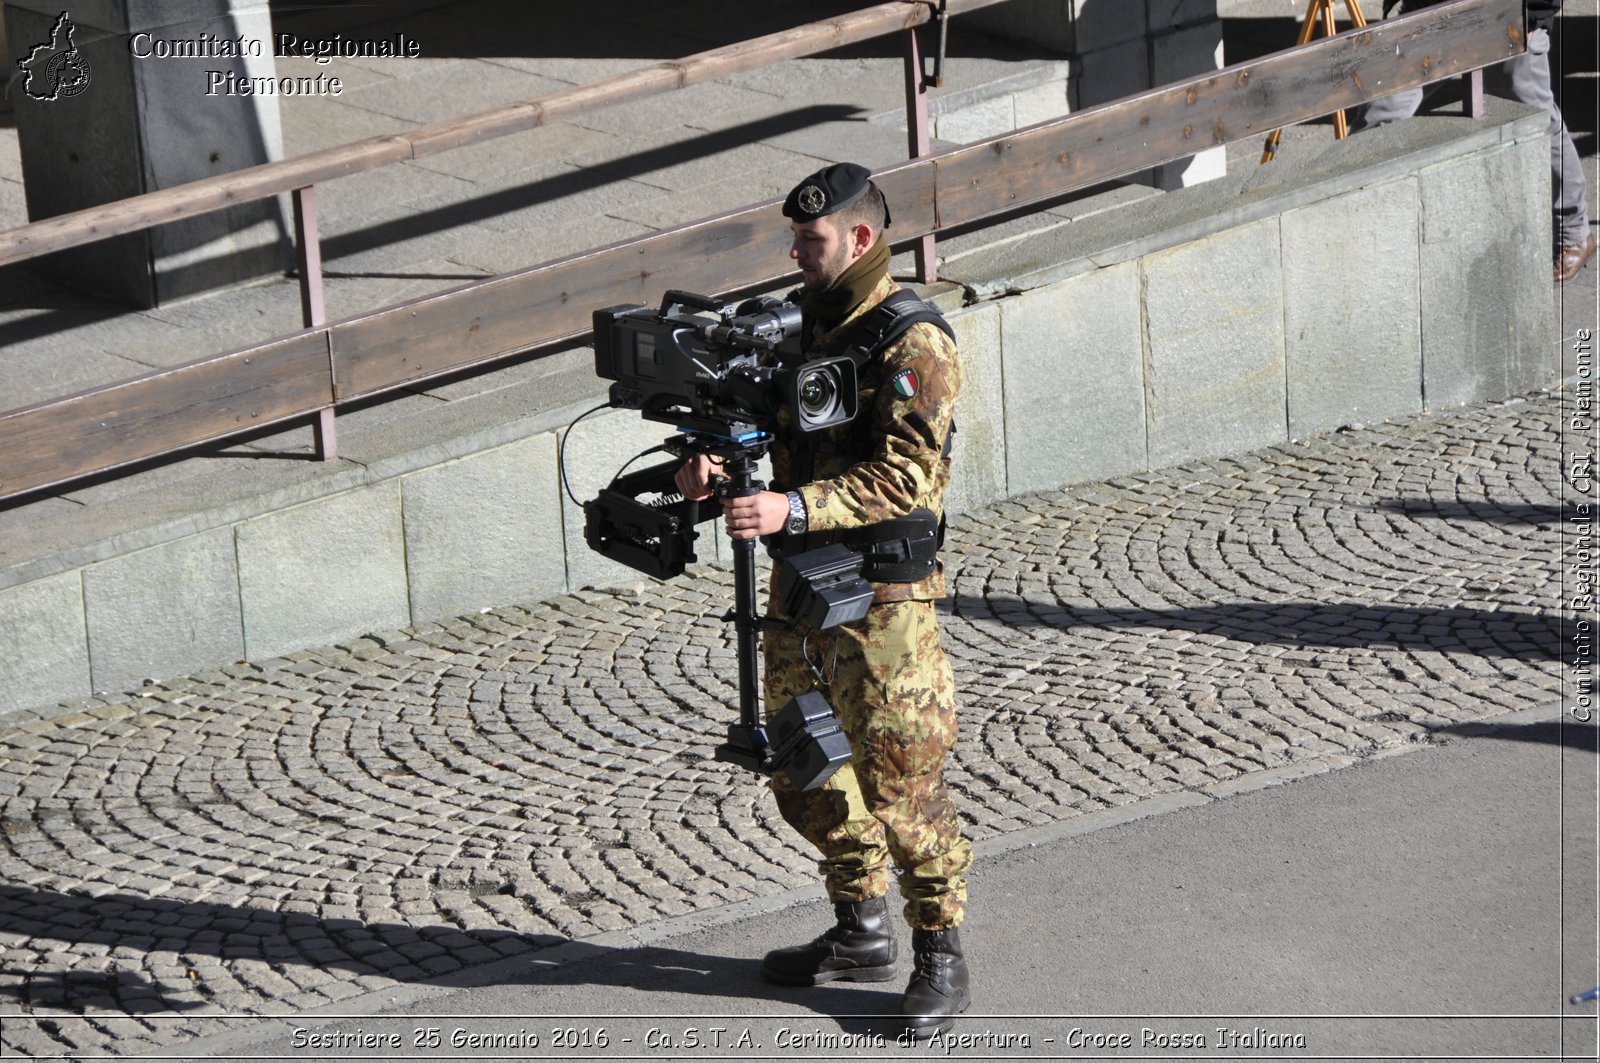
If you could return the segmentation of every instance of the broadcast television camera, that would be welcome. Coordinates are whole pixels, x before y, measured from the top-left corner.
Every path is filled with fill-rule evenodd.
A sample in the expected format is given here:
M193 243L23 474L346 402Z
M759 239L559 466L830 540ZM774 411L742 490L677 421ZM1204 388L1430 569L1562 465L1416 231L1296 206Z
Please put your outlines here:
M694 560L695 524L719 515L719 507L701 505L677 495L674 477L686 458L702 454L720 457L726 478L717 485L718 497L738 497L766 490L753 474L783 414L799 432L815 432L850 421L858 413L856 363L848 356L802 360L800 348L801 310L795 304L765 297L727 305L707 296L670 289L657 311L642 305L612 306L593 313L596 374L611 381L610 406L638 410L644 418L674 425L680 433L661 447L679 459L618 477L585 507L585 541L597 552L657 578L672 578ZM820 691L811 691L792 700L764 726L758 717L758 640L763 621L757 609L752 540L734 541L736 607L729 617L735 623L740 674L740 722L729 727L729 741L718 747L716 757L768 775L782 771L796 789L817 788L850 757L848 742ZM787 617L821 629L860 619L873 601L872 587L861 576L861 557L834 545L783 559L778 594Z
M675 290L666 293L659 311L641 305L615 306L593 312L596 375L612 381L610 405L640 410L645 418L672 424L682 429L739 441L774 424L781 410L788 408L799 431L812 432L850 421L856 414L857 384L855 364L847 355L799 362L800 306L768 297L725 305L707 296Z

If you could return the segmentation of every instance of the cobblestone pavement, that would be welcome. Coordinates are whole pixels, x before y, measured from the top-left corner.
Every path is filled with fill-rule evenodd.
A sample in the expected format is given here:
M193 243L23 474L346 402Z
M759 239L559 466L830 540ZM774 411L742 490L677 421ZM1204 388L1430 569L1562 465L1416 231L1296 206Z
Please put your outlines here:
M37 1018L3 1024L5 1054L143 1053L226 1027L207 1013L285 1014L539 950L560 941L790 889L810 879L811 860L777 819L762 785L710 760L736 703L736 667L722 615L731 599L731 575L706 568L676 582L613 593L591 592L392 633L260 665L242 665L0 732L0 1009ZM1365 757L1476 718L1555 701L1561 688L1561 410L1553 397L1536 396L1002 504L953 522L947 638L962 691L963 738L952 776L975 835L981 838L1181 790L1215 794L1266 768Z

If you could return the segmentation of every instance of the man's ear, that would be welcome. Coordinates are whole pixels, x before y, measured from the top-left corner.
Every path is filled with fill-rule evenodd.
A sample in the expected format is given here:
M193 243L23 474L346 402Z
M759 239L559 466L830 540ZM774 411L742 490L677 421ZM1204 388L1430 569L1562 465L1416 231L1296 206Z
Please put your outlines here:
M859 223L851 227L850 234L852 258L859 257L871 249L876 239L877 234L871 225L864 223Z

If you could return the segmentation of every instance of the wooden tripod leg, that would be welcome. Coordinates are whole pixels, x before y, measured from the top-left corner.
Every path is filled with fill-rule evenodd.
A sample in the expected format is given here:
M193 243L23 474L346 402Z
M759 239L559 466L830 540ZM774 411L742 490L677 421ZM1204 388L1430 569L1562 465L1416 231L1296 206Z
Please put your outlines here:
M1331 7L1332 0L1309 0L1308 7L1299 32L1296 46L1303 46L1309 42L1323 10ZM1281 127L1269 134L1259 163L1264 164L1271 162L1275 156L1277 148L1281 140L1282 131Z

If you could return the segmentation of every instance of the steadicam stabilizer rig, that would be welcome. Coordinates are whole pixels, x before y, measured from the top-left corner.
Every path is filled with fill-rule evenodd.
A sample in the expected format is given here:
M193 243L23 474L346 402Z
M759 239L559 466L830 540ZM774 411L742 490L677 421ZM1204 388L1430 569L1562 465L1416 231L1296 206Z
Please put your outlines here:
M597 498L584 504L586 542L596 552L659 579L673 578L695 561L696 524L720 515L720 506L701 505L678 494L673 477L685 461L700 454L719 458L724 476L714 481L717 498L744 497L766 489L755 473L772 440L769 429L782 409L802 431L816 431L853 418L857 388L854 362L847 357L801 361L798 357L799 307L768 299L727 306L705 296L669 290L659 311L642 306L611 307L594 313L596 374L612 381L610 406L640 410L644 418L677 425L680 431L662 446L677 459L616 478ZM790 701L764 725L760 712L759 639L766 621L758 610L755 568L756 540L734 540L735 604L726 618L734 624L739 676L739 717L715 757L766 775L781 772L796 789L807 790L821 786L850 756L848 743L827 701L815 689ZM872 600L872 586L861 577L862 557L836 544L782 560L778 582L780 608L790 624L802 621L818 631L862 618Z

